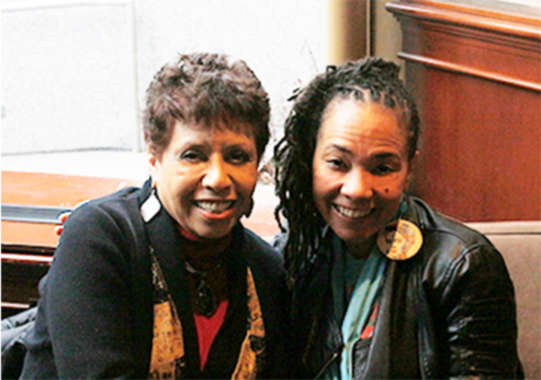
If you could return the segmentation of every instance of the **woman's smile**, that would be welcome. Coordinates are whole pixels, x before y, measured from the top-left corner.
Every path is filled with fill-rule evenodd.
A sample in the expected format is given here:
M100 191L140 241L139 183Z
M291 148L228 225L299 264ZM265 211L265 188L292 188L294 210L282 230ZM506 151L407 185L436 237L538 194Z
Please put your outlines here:
M151 162L153 178L161 203L167 211L184 230L199 238L216 239L226 236L249 207L258 176L257 171L258 159L254 137L250 132L252 127L233 120L234 128L217 119L212 125L201 125L179 122L175 125L169 145L159 157L151 155Z
M327 108L323 116L313 160L313 193L316 206L325 220L337 235L349 245L363 244L372 237L392 219L398 209L401 198L407 182L410 168L406 152L407 137L394 111L375 103L360 103L354 100L333 101Z
M342 216L346 217L347 218L356 219L365 217L369 215L373 210L373 208L364 209L350 208L342 206L335 204L333 204L333 208Z
M200 211L201 217L209 223L220 223L231 224L229 223L234 217L235 219L237 214L235 211L235 201L194 201L194 206Z
M207 211L213 214L219 214L231 209L235 202L233 201L194 201L194 205L202 210Z

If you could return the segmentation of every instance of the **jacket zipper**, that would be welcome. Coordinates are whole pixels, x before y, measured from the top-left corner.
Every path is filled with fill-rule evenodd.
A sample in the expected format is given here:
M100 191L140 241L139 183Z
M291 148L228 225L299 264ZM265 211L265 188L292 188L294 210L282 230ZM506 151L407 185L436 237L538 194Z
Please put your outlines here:
M325 364L320 371L319 371L314 379L315 380L320 379L321 377L334 360L340 355L343 349L343 344L339 349L339 350L334 353Z

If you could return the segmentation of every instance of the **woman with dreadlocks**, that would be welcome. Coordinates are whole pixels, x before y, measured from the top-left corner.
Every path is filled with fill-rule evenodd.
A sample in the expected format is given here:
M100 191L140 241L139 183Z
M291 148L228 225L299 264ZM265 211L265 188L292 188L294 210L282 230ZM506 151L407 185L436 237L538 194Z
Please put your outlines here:
M284 253L293 295L292 310L299 376L331 379L392 378L441 378L474 377L514 378L523 376L517 353L517 328L513 285L501 255L481 234L440 215L421 200L408 195L406 189L418 151L419 119L415 103L398 76L399 69L395 64L378 59L368 58L358 62L348 63L318 76L297 94L293 108L286 122L285 135L276 147L277 189L280 199L277 215L282 221L284 233L277 241Z

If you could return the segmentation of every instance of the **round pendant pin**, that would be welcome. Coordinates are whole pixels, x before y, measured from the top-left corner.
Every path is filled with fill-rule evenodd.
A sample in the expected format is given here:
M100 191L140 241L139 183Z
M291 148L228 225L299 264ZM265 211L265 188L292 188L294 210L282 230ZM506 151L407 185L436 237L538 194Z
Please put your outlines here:
M377 245L381 252L387 256L390 260L406 260L417 254L421 247L423 242L421 231L415 224L403 219L400 219L396 222L391 223L387 226L378 234Z

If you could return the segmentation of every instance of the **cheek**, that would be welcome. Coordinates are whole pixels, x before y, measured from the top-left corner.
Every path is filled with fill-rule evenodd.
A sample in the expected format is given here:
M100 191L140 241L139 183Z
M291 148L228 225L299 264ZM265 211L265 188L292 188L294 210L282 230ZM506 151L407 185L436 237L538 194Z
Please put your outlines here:
M314 203L321 214L326 220L330 210L332 201L338 197L340 192L340 186L337 185L340 181L330 173L323 174L323 173L315 171L313 175L313 187L312 191Z
M187 205L189 204L188 199L193 197L193 196L197 190L198 184L198 178L185 175L178 175L178 173L168 173L171 175L162 177L161 185L163 186L170 206L179 212L179 210L186 209Z
M323 160L319 160L315 157L312 169L312 178L313 190L314 194L318 193L319 194L326 192L332 187L332 184L336 182L336 173L328 169Z
M314 170L313 177L313 185L312 183L313 191L313 195L316 202L316 203L324 197L327 191L327 189L325 185L324 176L321 175L318 171Z
M396 198L401 196L403 192L403 187L399 185L395 186L388 186L383 189L384 190L379 193L386 198L390 198L391 199Z
M176 214L182 214L186 211L186 207L185 200L182 193L183 187L179 184L173 181L168 184L169 186L167 190L168 201L169 203L169 208L172 208Z
M381 183L376 190L380 197L386 200L391 202L396 199L401 198L402 195L405 189L405 177L401 175L394 178L390 179L384 183Z
M238 187L238 191L239 191L246 195L251 195L255 189L258 179L258 172L256 167L251 168L245 168L247 169L237 171L234 176L236 182Z

